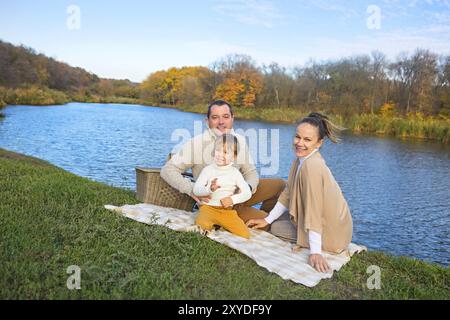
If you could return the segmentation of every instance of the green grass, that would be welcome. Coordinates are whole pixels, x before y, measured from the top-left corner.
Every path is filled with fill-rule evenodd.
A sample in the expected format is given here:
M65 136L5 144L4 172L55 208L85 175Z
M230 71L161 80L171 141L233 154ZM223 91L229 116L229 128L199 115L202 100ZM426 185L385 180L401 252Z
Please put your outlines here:
M260 267L252 260L238 252L198 234L176 232L161 226L151 226L139 223L104 209L105 204L123 205L136 203L134 192L113 187L71 174L44 161L0 149L0 299L237 299L450 299L449 283L450 275L449 268L404 257L394 257L378 252L370 252L357 255L329 280L323 280L313 289L284 280ZM366 271L369 265L378 265L382 271L381 278L382 286L380 290L369 290L365 285L369 276ZM67 290L67 268L71 265L81 266L81 290Z
M109 97L93 96L87 96L75 95L70 97L71 102L79 102L92 103L123 104L140 104L140 100L135 98L123 97L107 96Z
M94 95L85 95L75 94L47 88L48 87L41 87L33 86L25 88L7 88L0 86L0 109L8 104L11 105L32 105L36 106L57 105L66 104L70 102L104 103L136 104L138 104L141 100L133 98L110 96L105 97Z
M415 117L410 117L408 118L396 116L392 117L384 117L380 115L363 114L361 115L355 115L345 120L338 116L338 122L339 122L350 129L355 133L368 133L394 136L402 138L424 139L437 140L444 143L450 143L450 121L442 119Z

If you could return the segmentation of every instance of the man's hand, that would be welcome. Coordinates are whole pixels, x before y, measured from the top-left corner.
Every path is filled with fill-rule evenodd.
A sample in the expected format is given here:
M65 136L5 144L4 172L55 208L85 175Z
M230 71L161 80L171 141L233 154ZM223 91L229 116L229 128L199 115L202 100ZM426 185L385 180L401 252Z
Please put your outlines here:
M196 201L199 206L201 205L201 201L202 202L208 203L211 198L211 196L202 197L198 197L194 195L190 196Z
M325 258L320 254L311 254L309 257L309 264L318 271L321 272L325 273L331 271L331 269Z
M214 192L219 188L221 187L217 184L217 180L219 179L216 178L212 180L210 188L211 191Z
M264 219L251 219L246 222L246 224L247 226L254 229L261 229L265 227L270 224Z
M226 208L231 207L233 206L233 202L231 197L227 197L220 200L220 201L223 207Z

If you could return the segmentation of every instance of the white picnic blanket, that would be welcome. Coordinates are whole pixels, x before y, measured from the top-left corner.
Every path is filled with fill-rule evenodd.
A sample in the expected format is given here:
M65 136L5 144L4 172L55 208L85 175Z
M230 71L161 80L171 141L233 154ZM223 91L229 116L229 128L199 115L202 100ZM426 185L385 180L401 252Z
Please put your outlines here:
M265 231L252 229L250 231L250 239L246 239L232 234L222 228L208 234L207 237L213 240L221 243L241 252L252 259L259 265L269 271L277 274L284 279L299 283L309 287L313 287L319 283L321 279L331 278L334 272L325 273L321 273L312 268L308 263L309 249L303 249L298 252L292 250L294 245L284 241ZM138 204L136 205L126 205L119 207L111 205L105 205L106 209L120 213L124 216L145 224L153 224L162 225L177 231L195 231L194 223L197 213L171 208L162 207L150 204ZM325 253L324 256L333 270L340 271L342 266L348 262L353 254L367 250L366 247L351 243L346 251L338 255Z

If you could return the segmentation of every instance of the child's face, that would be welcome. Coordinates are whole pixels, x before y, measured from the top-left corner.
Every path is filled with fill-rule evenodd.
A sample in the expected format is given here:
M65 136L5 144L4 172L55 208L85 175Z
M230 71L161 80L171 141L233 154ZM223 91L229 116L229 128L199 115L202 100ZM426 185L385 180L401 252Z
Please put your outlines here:
M233 151L229 148L228 149L226 143L225 145L217 147L214 152L214 157L215 163L219 166L224 166L230 164L234 159L234 155Z

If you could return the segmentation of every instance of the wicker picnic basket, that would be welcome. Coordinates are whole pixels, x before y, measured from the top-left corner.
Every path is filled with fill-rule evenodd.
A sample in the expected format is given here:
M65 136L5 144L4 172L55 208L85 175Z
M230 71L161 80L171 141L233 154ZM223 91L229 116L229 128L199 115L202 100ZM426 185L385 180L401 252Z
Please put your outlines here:
M166 207L170 207L188 211L192 211L195 203L194 199L187 195L179 192L179 191L172 187L160 177L160 168L148 168L136 167L136 181L137 185L136 192L136 196L138 200L144 203L148 203Z

